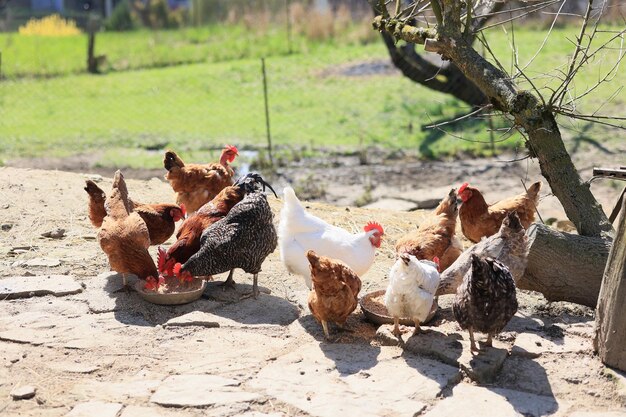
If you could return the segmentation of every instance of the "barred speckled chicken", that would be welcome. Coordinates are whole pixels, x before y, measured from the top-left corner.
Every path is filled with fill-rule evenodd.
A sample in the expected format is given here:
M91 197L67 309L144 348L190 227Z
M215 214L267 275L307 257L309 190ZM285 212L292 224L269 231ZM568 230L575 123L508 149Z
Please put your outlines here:
M256 192L247 195L243 200L235 205L226 216L207 228L202 234L200 250L182 265L178 264L174 271L178 275L190 274L196 276L206 276L231 271L225 284L234 285L232 277L234 269L241 268L247 273L253 274L253 288L252 295L256 298L258 294L258 274L266 257L274 251L277 245L277 234L273 221L273 214L265 196L262 192Z
M461 327L469 331L472 351L478 350L474 338L474 331L489 334L485 346L491 346L493 336L501 331L515 314L518 307L515 283L511 274L505 265L495 259L488 257L483 258L475 254L471 254L471 267L465 275L462 284L458 289L454 300L453 311L455 318Z

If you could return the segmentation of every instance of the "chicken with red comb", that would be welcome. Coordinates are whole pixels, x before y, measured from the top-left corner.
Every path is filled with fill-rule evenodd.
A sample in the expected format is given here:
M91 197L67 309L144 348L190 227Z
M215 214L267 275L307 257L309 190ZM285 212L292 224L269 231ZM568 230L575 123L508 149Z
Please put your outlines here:
M538 181L530 186L525 192L499 201L492 204L488 204L479 189L464 183L459 189L458 194L463 202L459 210L459 216L463 234L473 242L478 242L484 237L492 236L497 233L507 213L516 212L523 227L527 229L535 218L535 213L539 198L539 193L542 183Z
M297 198L293 189L287 186L284 190L284 204L281 211L279 227L279 244L281 252L281 259L289 272L303 277L308 288L312 287L311 275L306 253L311 249L318 255L332 258L343 262L359 276L365 274L373 263L376 251L381 245L384 229L379 223L370 222L365 225L361 233L351 233L346 230L330 224L323 220L308 213Z

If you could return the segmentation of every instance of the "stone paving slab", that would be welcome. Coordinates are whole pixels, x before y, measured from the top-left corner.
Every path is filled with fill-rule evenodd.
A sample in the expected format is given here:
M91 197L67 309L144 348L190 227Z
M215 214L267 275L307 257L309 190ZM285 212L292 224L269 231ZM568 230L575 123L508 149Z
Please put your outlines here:
M407 351L426 356L435 358L449 365L461 367L471 379L480 383L489 383L495 379L508 355L508 351L502 343L494 340L494 347L485 349L477 354L471 353L469 341L464 340L459 333L446 333L430 328L424 327L424 332L412 337L410 332L402 335L403 341L402 347ZM392 333L393 325L384 325L378 328L376 336L379 341L386 345L398 345L399 339Z
M22 276L0 279L0 300L5 299L28 298L36 296L54 295L58 297L75 294L82 292L84 287L71 276L67 275L41 275L37 276Z
M73 408L65 417L116 417L122 408L122 404L116 403L108 403L96 401L89 401L91 402L80 403Z
M167 417L188 416L193 415L180 410L171 410L167 409L157 406L151 407L130 405L125 407L120 417Z
M575 412L570 414L566 417L626 417L626 411L616 410L600 410L596 411Z
M239 388L239 381L214 375L176 375L167 378L158 388L150 399L150 402L169 407L204 407L214 405L224 405L249 402L259 399L261 397L258 393L246 392Z
M444 387L459 380L460 376L458 369L429 359L415 357L395 347L377 347L364 344L334 344L313 342L305 345L277 359L265 367L247 385L315 416L359 415L363 416L398 415L413 415L426 408L426 402L434 400Z
M435 405L424 417L474 417L478 416L485 417L502 417L543 416L554 413L560 407L554 398L505 389L491 389L462 383L454 387L451 395Z
M74 362L54 362L48 365L50 368L58 371L71 373L82 374L89 374L94 372L100 369L99 366L93 364Z
M73 394L90 400L106 400L115 399L120 401L131 398L149 398L161 383L161 380L149 380L127 381L116 382L112 381L101 381L92 379L84 380L84 379L77 382L72 391Z
M592 348L592 339L566 334L560 339L551 339L535 333L522 333L517 336L511 352L512 354L530 358L535 358L546 353L576 353L591 352Z

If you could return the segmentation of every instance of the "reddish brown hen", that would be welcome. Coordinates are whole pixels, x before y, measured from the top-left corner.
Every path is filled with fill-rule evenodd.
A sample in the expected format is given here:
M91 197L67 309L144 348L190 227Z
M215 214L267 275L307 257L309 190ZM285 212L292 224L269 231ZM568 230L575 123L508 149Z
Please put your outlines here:
M358 302L358 294L361 288L361 280L347 265L340 261L318 255L310 249L306 255L309 260L313 287L308 297L308 305L312 314L322 325L326 339L330 337L328 329L328 322L333 322L340 326L344 325L349 315L356 309Z
M138 213L133 211L123 176L119 170L115 174L111 193L105 202L106 215L98 232L97 238L102 250L107 254L110 266L112 270L122 274L125 288L126 286L126 274L135 274L141 279L146 279L150 277L156 278L158 274L157 269L148 251L150 240L148 229L145 222Z
M181 158L174 152L168 149L164 158L164 167L169 171L165 176L176 193L176 203L184 205L190 214L195 212L205 204L213 199L222 189L233 184L234 172L230 165L238 154L236 146L226 145L222 152L219 163L203 164L185 164Z
M456 229L456 222L458 214L458 208L456 198L456 190L452 189L448 195L440 203L433 213L434 215L421 224L417 230L410 232L398 240L396 247L397 254L407 253L414 256L419 260L432 260L436 257L439 257L440 267L440 271L443 271L455 261L463 251L463 247L460 241L455 235Z
M530 186L527 191L521 194L502 200L491 205L487 204L481 192L476 188L472 187L465 183L460 187L458 193L463 202L460 208L459 213L463 234L473 242L479 242L483 237L487 237L497 233L506 215L511 212L516 212L523 227L527 229L535 218L535 212L539 197L539 193L542 183L539 181Z
M151 245L156 245L161 244L168 240L174 232L175 228L175 223L184 218L185 213L182 207L175 204L147 204L135 202L129 199L134 212L138 213L146 223L150 236ZM88 212L91 223L97 228L101 227L103 220L106 215L105 204L106 194L93 181L87 180L84 190L89 194Z

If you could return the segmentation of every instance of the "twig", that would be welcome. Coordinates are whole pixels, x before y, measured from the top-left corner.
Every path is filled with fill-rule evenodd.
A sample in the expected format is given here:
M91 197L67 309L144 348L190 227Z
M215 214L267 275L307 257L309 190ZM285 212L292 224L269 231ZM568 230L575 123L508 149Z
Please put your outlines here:
M555 24L567 0L564 0L561 5L556 14L554 18L547 34L539 48L533 56L522 69L517 68L520 72L526 69L536 58L543 49L549 37L550 37ZM543 97L542 100L543 102Z
M481 107L476 110L452 120L447 121L440 123L432 125L428 125L423 128L425 128L429 129L456 123L457 122L468 118L474 115L483 111L483 110L488 108L492 106L491 104L487 104L487 105Z

